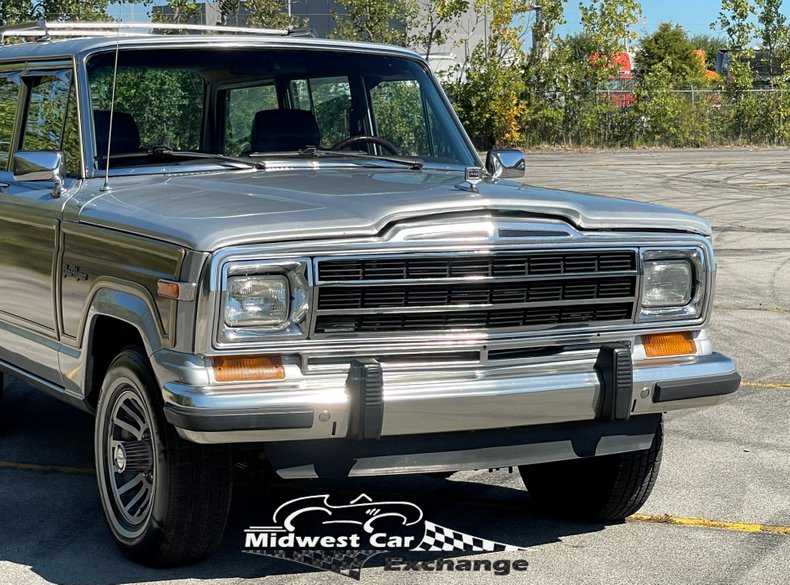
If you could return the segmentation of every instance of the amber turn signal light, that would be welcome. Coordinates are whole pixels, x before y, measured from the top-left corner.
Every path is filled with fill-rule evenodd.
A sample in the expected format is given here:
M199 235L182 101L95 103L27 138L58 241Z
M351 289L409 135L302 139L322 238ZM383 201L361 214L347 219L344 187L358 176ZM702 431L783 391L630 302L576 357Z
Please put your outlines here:
M180 295L180 285L176 282L163 280L159 280L157 284L157 294L165 298L175 299L179 299Z
M664 333L645 335L642 336L642 341L645 351L647 357L660 357L680 355L690 355L696 353L696 345L690 332L678 332L676 333Z
M215 381L220 382L238 382L253 381L280 380L285 378L285 373L279 356L225 356L212 358Z

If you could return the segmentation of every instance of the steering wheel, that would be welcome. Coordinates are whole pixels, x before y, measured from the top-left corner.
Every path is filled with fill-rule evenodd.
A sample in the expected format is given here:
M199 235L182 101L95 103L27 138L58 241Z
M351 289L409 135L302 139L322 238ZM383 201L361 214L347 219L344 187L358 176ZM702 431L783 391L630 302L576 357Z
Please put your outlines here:
M384 138L380 137L364 135L358 135L342 140L333 145L329 150L336 151L340 151L354 145L367 143L379 145L388 151L393 155L399 156L400 153L396 145Z

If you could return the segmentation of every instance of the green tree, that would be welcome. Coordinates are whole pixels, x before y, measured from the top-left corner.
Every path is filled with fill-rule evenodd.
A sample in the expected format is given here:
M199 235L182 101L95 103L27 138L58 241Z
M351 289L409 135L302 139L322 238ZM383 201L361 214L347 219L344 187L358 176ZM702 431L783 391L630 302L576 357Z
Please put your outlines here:
M597 52L597 46L594 40L587 34L580 32L563 38L560 42L569 52L568 58L571 58L575 60L589 62L590 58Z
M469 0L417 0L416 6L417 10L415 21L412 27L414 31L411 36L411 45L429 59L434 47L443 44L447 41L447 30L458 25L458 19L469 7Z
M751 88L754 76L749 63L753 53L749 47L755 31L755 25L750 21L755 12L754 7L749 0L722 0L719 14L716 22L711 24L712 30L718 25L725 35L727 40L730 59L730 69L732 76L731 91L738 91Z
M641 4L636 0L588 0L587 4L580 2L581 20L584 35L588 36L595 51L597 58L592 61L595 81L601 81L617 73L616 55L626 50L629 43L637 39L637 34L632 30L634 25L638 22L641 15Z
M758 31L762 39L763 48L766 52L767 68L771 87L774 87L774 77L779 65L786 57L790 35L786 17L781 13L782 0L756 0L758 23L759 21Z
M339 0L335 2L345 10L341 12L334 12L332 16L337 26L330 36L335 38L376 42L395 44L404 46L408 45L408 31L417 12L416 0Z
M522 145L524 138L524 118L526 107L523 98L526 88L525 69L526 57L522 48L525 30L521 16L533 7L532 2L523 0L478 0L474 7L481 15L485 15L490 27L488 42L477 44L463 75L450 89L458 113L476 145L484 149L502 145Z
M668 73L671 85L677 87L686 86L690 83L699 84L704 81L704 73L703 64L695 53L695 47L689 40L682 27L665 22L660 24L657 30L641 39L641 48L637 57L638 69L637 76L640 81L644 80L659 65Z
M564 7L567 0L545 0L532 8L536 13L536 19L532 28L533 46L536 50L534 55L532 55L533 60L543 60L545 51L548 46L555 29L559 25L565 23L564 14Z
M726 48L726 41L722 36L702 33L690 36L689 41L695 49L704 51L705 55L705 65L708 70L716 70L716 59L718 52L722 49Z
M43 18L58 20L72 19L77 20L110 20L107 10L112 0L1 0L0 5L0 26ZM128 0L132 3L146 3L145 0Z
M246 23L250 26L268 28L289 28L302 26L305 24L297 17L288 15L287 5L290 0L245 0L244 5L250 12Z
M152 13L152 20L156 22L186 24L197 22L200 12L200 5L197 0L169 0L168 5L171 9L171 13L167 14L160 12L156 12Z

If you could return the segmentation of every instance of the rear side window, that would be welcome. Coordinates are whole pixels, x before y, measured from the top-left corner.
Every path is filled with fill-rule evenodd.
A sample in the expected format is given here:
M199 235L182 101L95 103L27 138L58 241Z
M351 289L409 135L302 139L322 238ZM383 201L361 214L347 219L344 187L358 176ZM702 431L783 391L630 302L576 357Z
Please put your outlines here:
M273 109L278 109L277 91L273 84L259 86L229 89L226 95L225 153L236 155L249 150L252 126L255 115L258 111Z
M13 137L13 133L17 111L19 92L19 86L18 77L10 76L0 76L0 170L7 169Z
M352 108L352 99L349 79L346 75L338 77L330 77L292 80L290 86L292 103L295 109L312 110L314 114L321 133L321 147L328 148L345 139L350 137L350 115Z

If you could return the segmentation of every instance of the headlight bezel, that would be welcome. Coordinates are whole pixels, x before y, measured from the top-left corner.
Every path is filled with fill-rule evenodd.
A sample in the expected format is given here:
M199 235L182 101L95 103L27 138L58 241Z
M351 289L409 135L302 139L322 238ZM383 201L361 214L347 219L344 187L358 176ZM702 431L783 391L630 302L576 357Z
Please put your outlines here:
M660 321L675 321L682 320L693 321L703 319L705 315L708 296L708 273L712 270L708 265L703 249L699 248L644 248L640 249L640 275L638 309L636 322L640 323ZM688 300L685 304L656 306L645 305L645 268L648 262L663 262L671 263L683 261L688 263L690 267L691 291Z
M270 339L285 338L297 340L306 338L308 334L312 284L311 263L309 258L293 258L295 259L264 260L227 262L222 266L219 286L216 339L220 345L258 342ZM289 305L287 318L283 324L277 326L256 324L244 325L228 325L225 320L225 314L228 298L228 282L235 277L279 277L287 280L288 298Z

